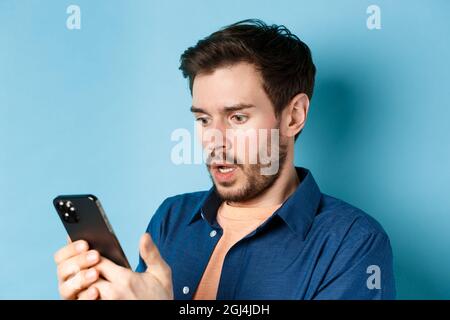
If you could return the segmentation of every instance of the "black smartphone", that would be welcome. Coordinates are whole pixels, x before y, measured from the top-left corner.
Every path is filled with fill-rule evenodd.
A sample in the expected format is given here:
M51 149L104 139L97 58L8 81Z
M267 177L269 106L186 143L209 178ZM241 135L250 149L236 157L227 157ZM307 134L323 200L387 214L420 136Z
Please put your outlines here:
M90 248L98 251L104 257L123 267L130 268L128 261L98 199L93 195L88 194L84 195L60 195L53 200L54 206L69 236L72 241L83 240L87 241Z

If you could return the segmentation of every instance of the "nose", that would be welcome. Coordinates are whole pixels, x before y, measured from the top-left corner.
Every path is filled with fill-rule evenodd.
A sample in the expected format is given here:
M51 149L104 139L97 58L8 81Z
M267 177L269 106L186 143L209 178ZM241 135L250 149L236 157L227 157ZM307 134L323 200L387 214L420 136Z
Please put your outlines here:
M227 125L220 121L216 121L215 123L203 132L203 138L204 146L208 153L213 157L217 156L224 153L231 149L231 142L227 136Z

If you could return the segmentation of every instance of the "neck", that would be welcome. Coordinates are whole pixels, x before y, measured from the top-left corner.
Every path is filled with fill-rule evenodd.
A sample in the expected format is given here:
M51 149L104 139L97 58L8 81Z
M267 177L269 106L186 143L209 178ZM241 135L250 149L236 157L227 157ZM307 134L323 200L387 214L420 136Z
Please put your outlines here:
M237 202L229 202L230 205L240 207L267 207L274 206L278 205L282 203L295 191L297 187L300 182L297 175L293 162L286 159L285 165L280 169L281 171L279 176L272 186L256 197L247 201Z

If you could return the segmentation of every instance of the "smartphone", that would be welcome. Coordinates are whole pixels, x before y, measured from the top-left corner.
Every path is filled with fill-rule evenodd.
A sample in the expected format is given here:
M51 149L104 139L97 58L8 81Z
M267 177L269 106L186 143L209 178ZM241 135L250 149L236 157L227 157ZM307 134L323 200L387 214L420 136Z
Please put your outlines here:
M85 195L61 195L56 197L53 201L54 206L69 236L72 241L83 240L87 241L90 249L96 250L104 257L123 267L130 268L128 261L98 199L93 195L87 194Z

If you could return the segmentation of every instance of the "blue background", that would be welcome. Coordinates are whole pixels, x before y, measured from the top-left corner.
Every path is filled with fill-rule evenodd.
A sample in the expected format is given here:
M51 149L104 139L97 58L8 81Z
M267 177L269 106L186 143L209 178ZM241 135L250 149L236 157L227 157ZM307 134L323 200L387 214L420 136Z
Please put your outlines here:
M179 55L189 46L220 27L242 19L256 17L271 23L284 24L310 46L318 71L316 88L307 125L296 146L296 164L310 168L323 192L339 197L363 209L380 221L390 236L393 248L399 298L450 298L450 142L450 68L449 21L450 1L440 1L246 1L22 1L0 0L0 298L58 298L53 252L65 243L65 233L50 203L55 195L70 193L93 193L99 197L133 266L137 264L139 239L155 209L167 196L210 188L210 182L203 165L173 165L169 154L175 143L169 137L175 128L193 129L187 83L178 69ZM368 30L366 8L373 3L381 7L382 30ZM68 30L66 9L72 3L81 7L81 30Z

